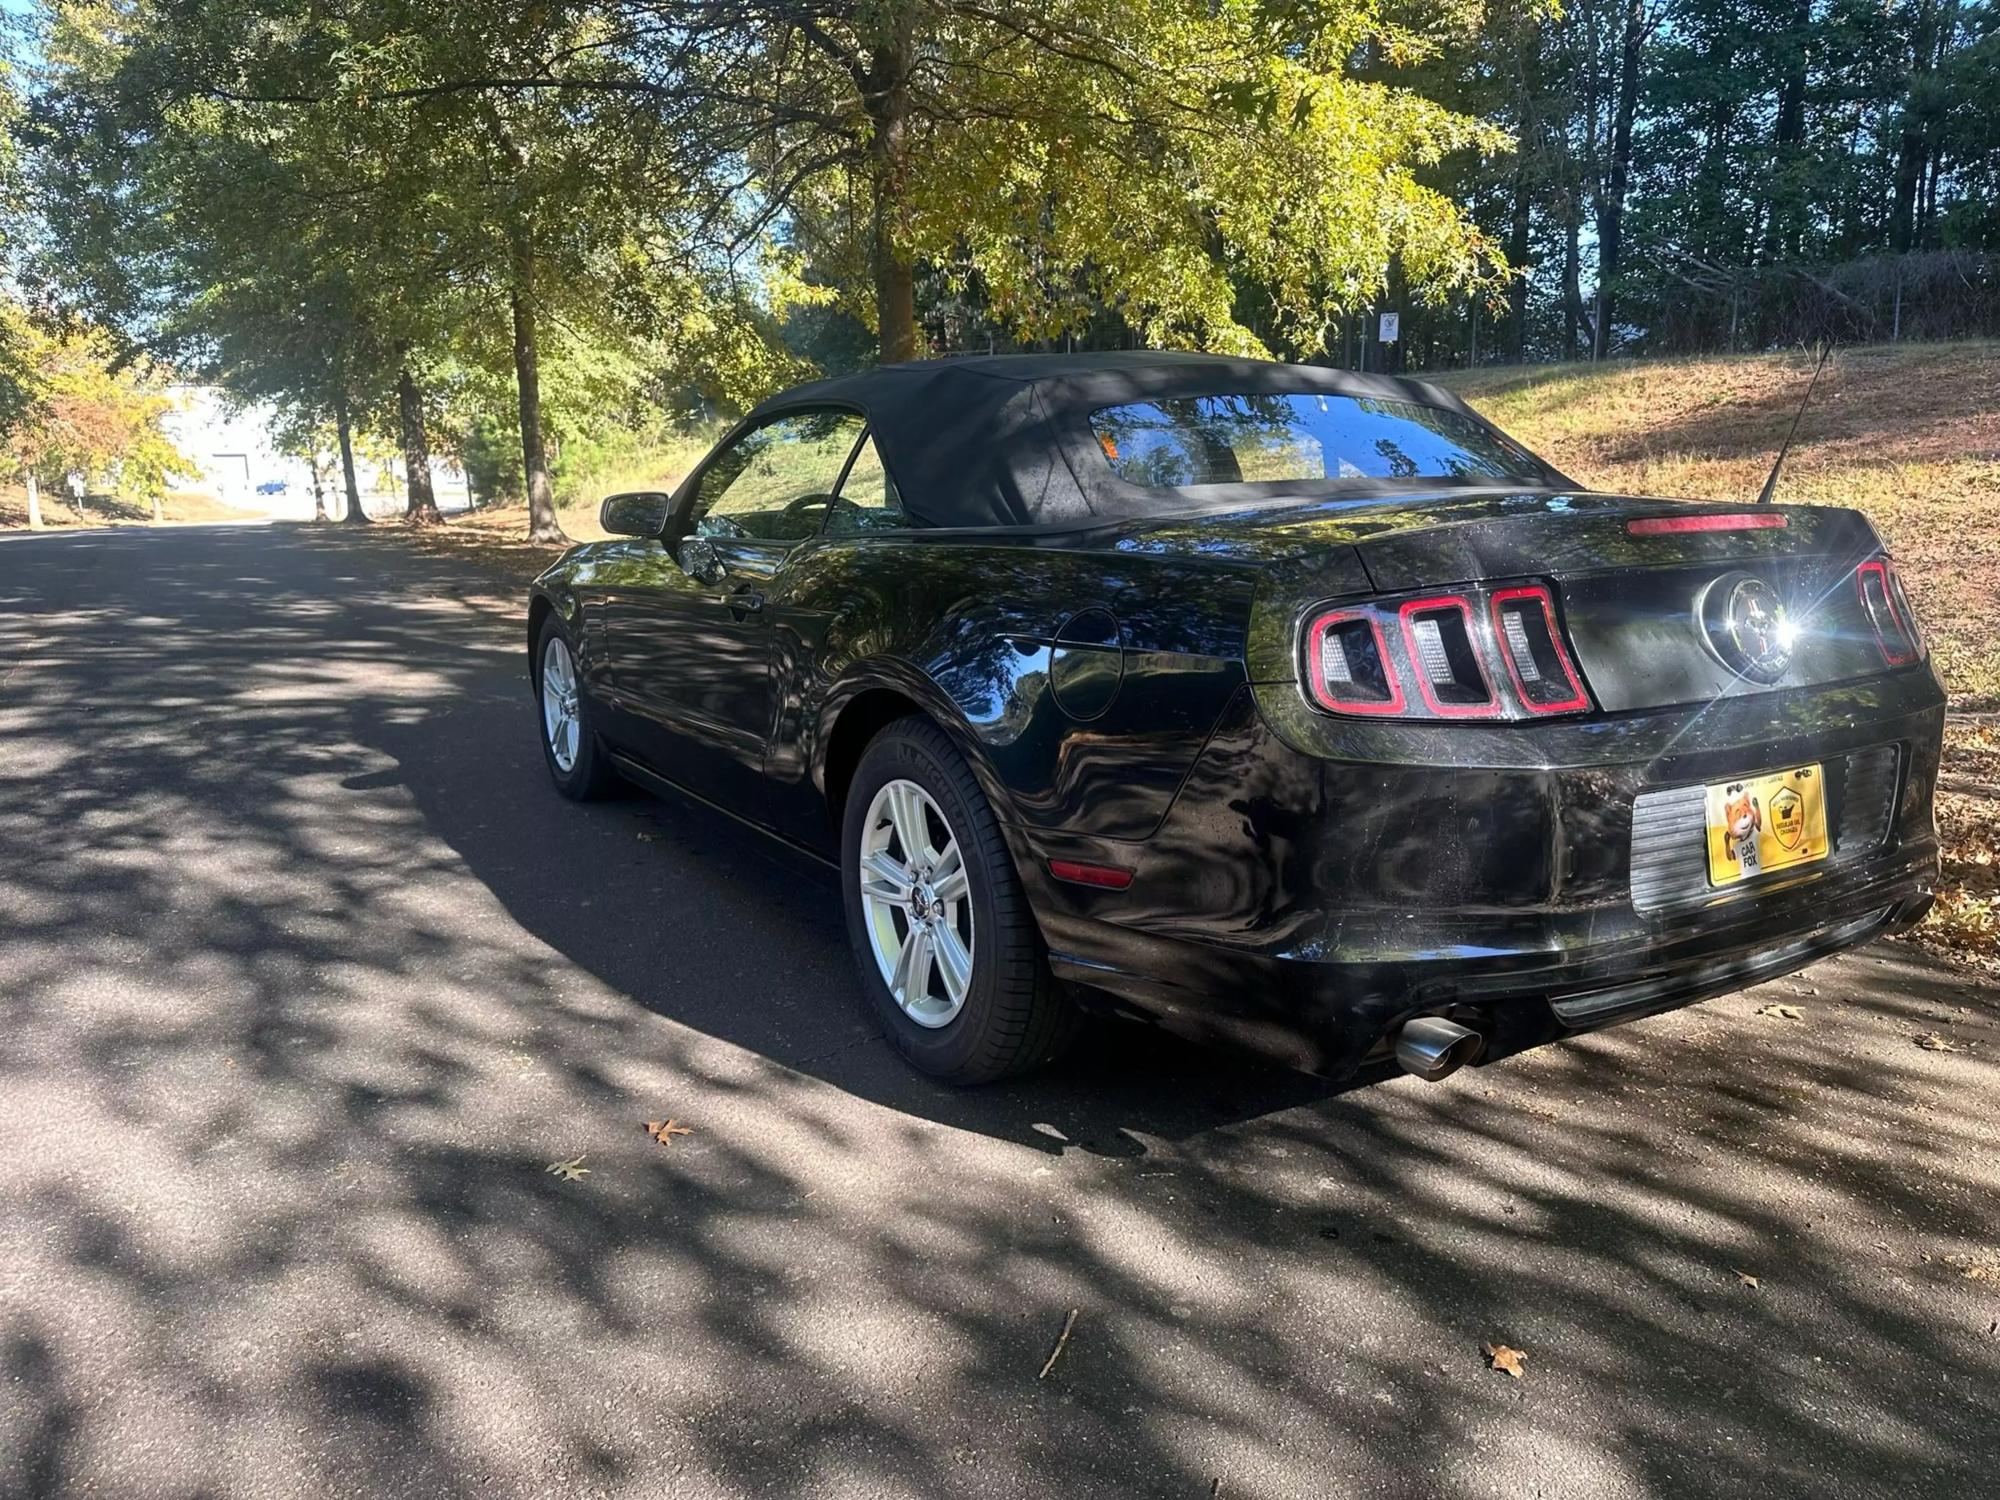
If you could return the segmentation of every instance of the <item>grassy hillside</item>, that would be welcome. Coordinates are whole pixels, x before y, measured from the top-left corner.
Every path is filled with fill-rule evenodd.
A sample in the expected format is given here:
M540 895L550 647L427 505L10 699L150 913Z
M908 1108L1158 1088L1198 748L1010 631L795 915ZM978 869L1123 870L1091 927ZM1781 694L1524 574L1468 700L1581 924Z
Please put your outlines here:
M39 500L43 523L49 529L147 523L153 519L151 503L104 495L91 495L74 505L66 495L44 490ZM255 513L224 505L205 493L189 492L170 495L162 502L162 519L168 522L228 521L245 519ZM21 529L28 525L26 488L18 484L0 485L0 530Z
M2000 502L2000 342L1851 348L1835 355L1800 426L1777 496L1781 502L1850 505L1867 514L1899 560L1952 702L1939 821L1948 851L1939 913L1923 931L1928 941L1994 965L2000 948ZM1456 374L1443 381L1577 480L1596 488L1741 503L1755 498L1806 387L1813 361L1803 354L1498 369Z

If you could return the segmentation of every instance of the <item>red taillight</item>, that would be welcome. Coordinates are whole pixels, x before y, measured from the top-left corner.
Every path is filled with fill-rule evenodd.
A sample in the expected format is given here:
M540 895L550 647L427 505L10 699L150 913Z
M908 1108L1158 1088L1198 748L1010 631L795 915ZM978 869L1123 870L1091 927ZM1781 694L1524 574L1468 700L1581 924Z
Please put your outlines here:
M1856 571L1857 588L1861 601L1887 665L1897 668L1914 662L1921 654L1921 640L1899 578L1888 558L1875 558L1861 564Z
M1472 613L1464 596L1442 595L1405 602L1397 610L1409 659L1423 701L1436 716L1451 718L1493 717L1502 713L1501 705L1492 688L1472 627Z
M1309 698L1319 708L1333 714L1390 717L1419 721L1512 719L1589 711L1592 701L1560 631L1553 587L1539 583L1523 583L1327 607L1304 618L1300 678ZM1496 652L1512 690L1500 691Z
M1371 715L1401 714L1406 706L1402 686L1390 658L1379 622L1373 616L1345 609L1314 618L1307 632L1307 675L1314 697L1325 707L1338 712Z
M1628 533L1641 536L1650 535L1786 528L1790 524L1786 515L1774 512L1755 512L1672 516L1635 519L1627 523Z
M1588 708L1589 701L1563 641L1557 622L1552 595L1544 585L1525 585L1497 590L1489 600L1497 645L1521 704L1530 714L1545 715L1575 712Z

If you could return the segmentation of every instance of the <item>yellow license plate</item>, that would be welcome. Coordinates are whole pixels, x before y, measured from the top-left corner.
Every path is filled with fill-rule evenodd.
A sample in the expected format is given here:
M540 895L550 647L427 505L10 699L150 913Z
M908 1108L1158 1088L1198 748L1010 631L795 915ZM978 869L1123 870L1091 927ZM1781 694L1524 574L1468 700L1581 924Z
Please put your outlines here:
M1708 785L1706 814L1709 873L1712 885L1730 885L1759 874L1822 860L1828 851L1822 768L1816 764Z

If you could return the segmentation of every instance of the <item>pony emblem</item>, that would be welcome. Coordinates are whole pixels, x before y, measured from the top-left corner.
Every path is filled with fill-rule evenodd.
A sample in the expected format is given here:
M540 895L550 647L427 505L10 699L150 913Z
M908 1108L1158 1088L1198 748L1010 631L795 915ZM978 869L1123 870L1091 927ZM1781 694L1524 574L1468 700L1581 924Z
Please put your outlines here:
M1775 683L1783 678L1792 661L1797 633L1782 599L1770 584L1749 574L1735 573L1718 578L1704 591L1698 606L1698 617L1712 651L1733 671L1758 682Z

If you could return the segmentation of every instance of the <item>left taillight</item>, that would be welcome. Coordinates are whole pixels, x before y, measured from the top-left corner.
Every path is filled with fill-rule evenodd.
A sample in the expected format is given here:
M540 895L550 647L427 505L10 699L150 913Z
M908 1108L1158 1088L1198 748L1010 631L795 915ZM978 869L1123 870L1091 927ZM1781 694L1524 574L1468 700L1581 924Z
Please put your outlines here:
M1405 700L1401 683L1391 662L1381 623L1370 614L1352 609L1325 613L1310 621L1306 637L1307 677L1315 700L1332 711L1368 715L1395 715L1404 712Z
M1537 582L1328 607L1308 614L1302 631L1303 679L1316 706L1329 713L1424 720L1515 719L1585 712L1591 703L1564 639L1550 588Z
M1922 640L1914 616L1894 565L1885 555L1865 561L1856 569L1856 582L1861 601L1887 665L1897 668L1915 662L1922 654Z

